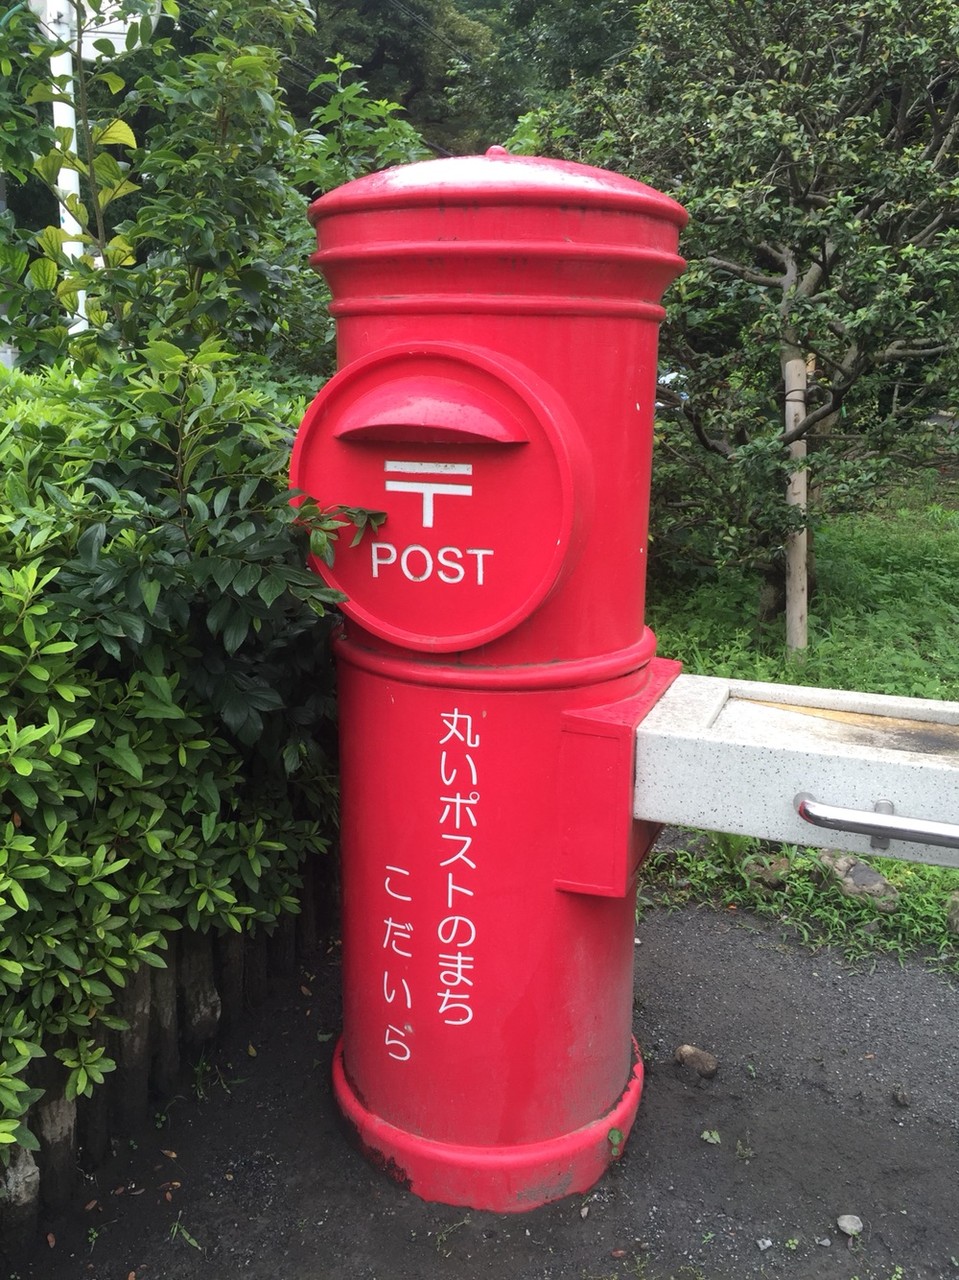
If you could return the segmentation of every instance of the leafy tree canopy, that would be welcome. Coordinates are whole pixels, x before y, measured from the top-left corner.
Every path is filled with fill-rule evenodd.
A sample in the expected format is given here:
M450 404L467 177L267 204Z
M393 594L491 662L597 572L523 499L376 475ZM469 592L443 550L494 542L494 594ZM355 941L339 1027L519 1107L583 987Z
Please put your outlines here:
M600 76L605 66L630 47L632 33L631 0L607 0L601 5L571 0L462 0L459 5L489 27L492 44L485 56L452 62L449 96L458 116L473 120L477 136L501 143L512 131L518 117L568 89L571 84Z
M49 56L60 47L41 30L26 24L0 28L0 58L10 66L35 146L27 159L18 133L0 132L0 165L14 185L29 180L47 190L53 219L59 203L73 221L73 230L7 215L0 245L0 298L7 334L19 350L21 366L69 354L82 364L112 360L151 341L172 336L188 351L214 336L236 350L280 360L311 374L330 369L328 322L322 313L323 288L306 264L312 239L305 215L306 200L364 171L424 155L418 133L398 117L396 104L371 99L352 64L341 58L323 62L313 80L310 128L300 130L285 102L279 76L284 57L291 57L309 20L298 0L242 0L202 14L165 0L166 16L154 32L149 14L138 20L144 48L127 60L88 63L75 58L74 78L50 80ZM77 128L50 129L41 114L54 101L70 101L76 110ZM80 38L95 43L97 18L78 12ZM78 173L79 195L65 189L63 174ZM251 42L258 28L277 41L275 46ZM127 0L130 12L145 9L145 0Z
M458 66L470 78L494 46L493 35L483 13L471 14L463 0L349 0L339 3L320 2L315 5L315 30L300 40L296 62L321 69L326 59L339 53L357 66L373 97L400 103L411 122L426 135L436 151L468 149L472 141L474 121L456 107L446 93L450 65ZM291 88L290 103L295 114L301 114L301 99Z
M920 0L907 8L881 0L851 6L838 0L769 0L765 3L647 0L635 7L631 46L596 80L575 86L560 102L527 119L521 134L535 147L624 170L680 197L691 213L688 272L673 293L664 357L677 372L663 429L666 449L689 463L661 512L661 550L683 548L691 559L775 559L790 524L778 501L784 482L784 444L809 436L814 477L853 498L874 486L882 461L901 453L906 431L915 457L917 428L954 388L959 335L959 11L947 0ZM782 371L791 359L809 371L798 412L784 418ZM689 448L692 439L707 452L697 459Z

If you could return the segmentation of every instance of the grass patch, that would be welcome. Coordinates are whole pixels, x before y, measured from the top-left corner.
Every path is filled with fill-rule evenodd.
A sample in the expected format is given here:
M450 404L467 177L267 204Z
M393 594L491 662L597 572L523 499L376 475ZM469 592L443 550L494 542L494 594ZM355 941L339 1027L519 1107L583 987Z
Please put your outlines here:
M779 922L811 947L835 946L849 959L859 961L883 952L901 958L916 954L937 970L959 975L959 937L949 932L946 919L949 894L959 891L959 870L889 859L868 859L901 893L894 912L882 912L868 899L848 898L820 864L817 849L774 845L749 837L690 831L680 846L653 850L643 865L639 910L653 906L675 908L699 902L721 911L744 911ZM768 887L754 874L757 861L769 862L784 855L789 861L780 886Z
M959 512L936 503L920 511L905 506L857 517L839 517L816 534L818 585L810 606L810 646L801 662L786 657L783 624L761 624L756 620L759 583L754 576L731 569L692 591L658 596L651 591L649 622L658 636L660 654L681 659L689 673L819 686L959 701Z
M818 585L810 610L810 647L801 662L786 658L783 626L757 622L758 579L730 570L690 592L665 596L652 592L648 619L658 637L660 654L681 659L687 672L722 677L837 688L941 700L959 700L959 498L957 485L926 483L902 490L873 514L837 518L816 533ZM856 960L884 951L901 957L919 953L940 968L959 974L959 938L948 930L946 916L949 894L959 890L959 870L882 858L873 859L875 867L900 890L899 906L887 915L867 900L847 898L821 868L816 849L777 848L752 838L692 832L683 847L653 851L644 867L643 901L672 907L696 900L724 910L743 909L778 920L812 946L834 945ZM780 888L767 888L748 870L751 861L787 854L790 864Z

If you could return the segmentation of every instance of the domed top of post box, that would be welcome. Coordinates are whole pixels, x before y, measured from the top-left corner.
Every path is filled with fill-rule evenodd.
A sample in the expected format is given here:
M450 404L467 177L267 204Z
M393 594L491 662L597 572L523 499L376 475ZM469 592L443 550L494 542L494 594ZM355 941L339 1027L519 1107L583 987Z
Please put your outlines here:
M489 204L501 201L522 204L585 205L647 213L684 228L689 216L680 204L645 184L613 172L577 163L537 157L514 156L501 147L493 146L482 156L452 157L390 168L350 182L313 202L309 212L312 223L330 214L371 207L390 208L443 204Z
M317 199L308 212L316 229L318 248L310 263L328 277L333 295L332 313L337 316L368 312L374 299L381 300L374 308L405 309L404 301L429 295L435 308L441 296L470 295L473 302L511 296L511 311L553 309L547 298L584 301L580 310L639 315L660 320L659 299L684 265L677 252L679 234L688 217L680 204L641 182L594 167L538 157L514 156L495 146L482 156L451 157L396 167L355 180Z

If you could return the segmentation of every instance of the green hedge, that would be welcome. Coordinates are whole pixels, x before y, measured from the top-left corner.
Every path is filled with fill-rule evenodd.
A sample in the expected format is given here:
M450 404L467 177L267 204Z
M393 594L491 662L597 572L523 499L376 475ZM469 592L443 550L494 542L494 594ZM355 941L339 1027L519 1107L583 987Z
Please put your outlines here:
M30 1064L55 1037L57 1056L69 1070L68 1095L89 1094L112 1064L99 1046L118 989L142 963L161 967L169 933L182 927L240 931L274 924L281 913L296 911L300 863L327 846L335 795L327 607L335 596L304 568L308 540L324 555L339 522L302 507L293 519L284 476L297 405L282 406L239 371L214 341L190 356L162 340L123 362L76 377L56 369L36 378L0 372L0 828L0 1154L35 1145L27 1114L38 1093L27 1084Z

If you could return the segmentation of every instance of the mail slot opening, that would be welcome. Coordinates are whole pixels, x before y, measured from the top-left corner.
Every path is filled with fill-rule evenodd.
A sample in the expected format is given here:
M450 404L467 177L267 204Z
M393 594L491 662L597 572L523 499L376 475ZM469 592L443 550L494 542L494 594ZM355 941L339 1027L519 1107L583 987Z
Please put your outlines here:
M359 394L341 410L333 432L334 438L350 442L365 442L447 444L512 445L529 443L529 435L518 414L503 395L496 396L483 389L451 379L425 375L387 380Z

